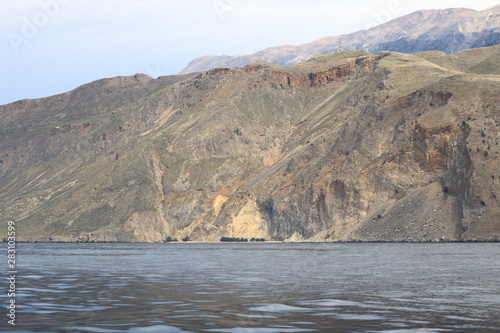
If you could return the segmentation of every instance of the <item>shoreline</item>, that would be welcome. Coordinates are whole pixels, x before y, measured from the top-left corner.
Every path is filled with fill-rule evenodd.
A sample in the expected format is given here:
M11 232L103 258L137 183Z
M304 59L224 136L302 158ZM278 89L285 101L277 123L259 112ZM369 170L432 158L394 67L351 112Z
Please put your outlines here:
M190 241L186 242L182 241L173 242L147 242L131 241L127 242L121 241L33 241L17 240L16 244L27 243L33 244L37 243L46 244L371 244L380 243L391 244L389 243L398 244L436 244L459 243L500 243L500 240L454 240L432 241L402 241L380 240L369 241L363 240L339 241L276 241L254 242L239 242L217 241ZM0 243L7 244L7 240L1 240Z

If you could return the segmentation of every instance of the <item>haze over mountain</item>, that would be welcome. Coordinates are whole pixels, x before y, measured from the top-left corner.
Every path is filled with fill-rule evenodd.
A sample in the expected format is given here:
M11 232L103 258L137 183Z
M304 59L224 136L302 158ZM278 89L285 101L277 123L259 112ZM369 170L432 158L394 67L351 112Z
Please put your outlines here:
M46 98L20 101L0 107L0 211L5 225L9 219L15 221L18 240L105 241L164 241L168 236L215 242L224 236L284 240L336 241L360 240L429 241L444 240L500 240L500 124L499 99L500 83L499 46L457 52L450 55L435 51L410 55L394 52L347 51L325 55L288 67L261 62L238 69L216 69L201 73L153 78L141 74L95 81L66 93Z
M283 65L292 65L308 59L313 56L339 51L339 37L345 50L364 50L374 53L381 51L394 51L406 53L411 53L434 50L451 53L466 49L496 45L500 43L500 4L483 11L478 11L463 8L439 10L422 10L396 19L376 27L346 35L325 38L309 43L297 46L287 45L269 48L255 53L232 56L206 56L195 59L183 70L181 74L203 71L218 67L231 68L240 68L257 61L265 61Z

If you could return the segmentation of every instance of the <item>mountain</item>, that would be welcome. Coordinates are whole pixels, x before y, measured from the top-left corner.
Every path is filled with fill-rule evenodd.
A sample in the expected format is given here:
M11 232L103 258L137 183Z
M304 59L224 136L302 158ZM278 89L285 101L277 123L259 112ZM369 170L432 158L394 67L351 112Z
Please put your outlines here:
M143 74L99 80L66 93L41 99L23 100L0 107L0 211L5 229L8 220L16 221L16 236L19 241L164 241L168 236L203 241L216 241L223 237L265 238L270 240L363 241L500 240L500 99L500 46L461 51L450 55L437 51L414 54L383 52L347 51L323 55L289 67L262 62L251 64L242 69L214 69L203 73L151 78Z
M466 9L423 10L398 18L376 27L346 35L325 38L309 43L296 46L288 45L269 48L252 54L232 56L206 56L193 60L181 73L199 72L219 67L234 68L240 68L257 61L265 61L283 65L292 65L308 59L313 56L339 51L339 37L346 50L364 50L374 53L382 51L393 51L407 53L411 53L435 50L452 53L465 49L492 46L500 43L500 4L483 11L478 11Z

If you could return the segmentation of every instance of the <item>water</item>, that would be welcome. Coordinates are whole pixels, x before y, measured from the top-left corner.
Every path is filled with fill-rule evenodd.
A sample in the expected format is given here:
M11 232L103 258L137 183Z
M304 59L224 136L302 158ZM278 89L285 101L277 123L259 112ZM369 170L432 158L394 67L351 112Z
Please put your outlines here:
M0 331L43 332L211 332L246 333L312 332L495 332L500 326L500 244L457 243L449 244L219 244L18 244L17 263L16 327L9 326L5 314L1 318ZM2 309L7 305L7 282L2 278Z

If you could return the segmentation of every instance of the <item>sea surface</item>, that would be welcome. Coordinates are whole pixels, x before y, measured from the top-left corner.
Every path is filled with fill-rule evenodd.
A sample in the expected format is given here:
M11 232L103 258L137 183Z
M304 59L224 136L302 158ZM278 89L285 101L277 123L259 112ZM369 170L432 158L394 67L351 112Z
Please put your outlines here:
M8 282L2 278L2 313L0 331L25 332L216 332L239 333L324 332L500 332L500 243L449 243L427 244L391 243L251 243L81 244L32 244L18 243L17 247L16 304L16 327L7 323ZM7 271L7 254L3 243L2 250L4 257L3 271Z

